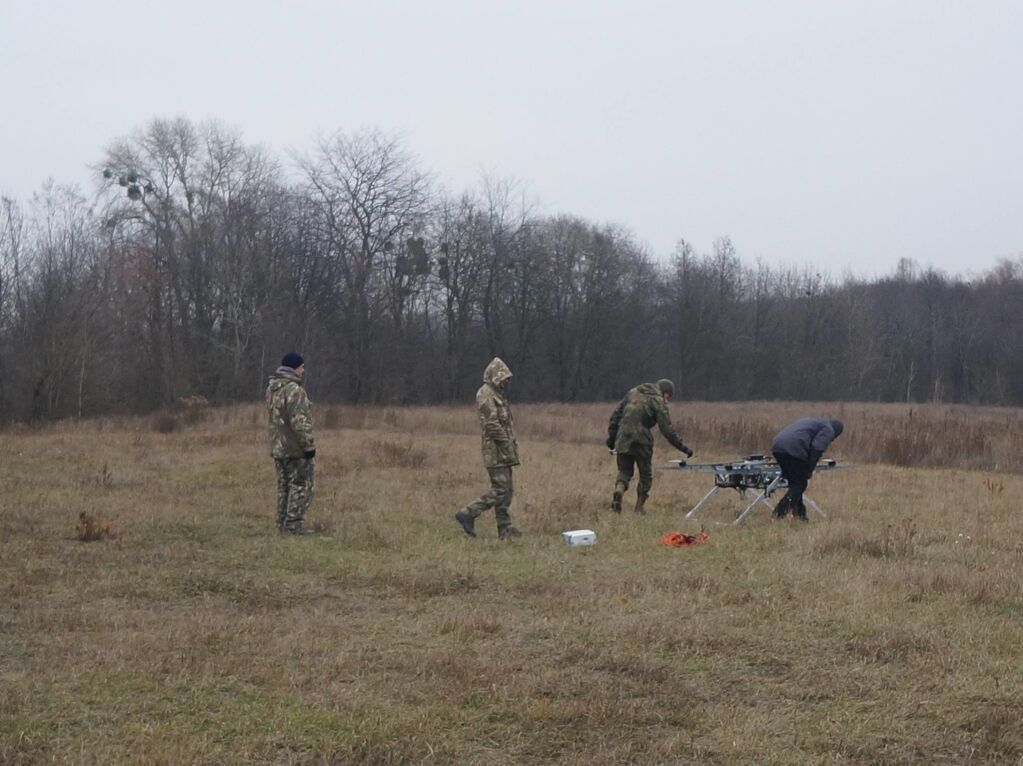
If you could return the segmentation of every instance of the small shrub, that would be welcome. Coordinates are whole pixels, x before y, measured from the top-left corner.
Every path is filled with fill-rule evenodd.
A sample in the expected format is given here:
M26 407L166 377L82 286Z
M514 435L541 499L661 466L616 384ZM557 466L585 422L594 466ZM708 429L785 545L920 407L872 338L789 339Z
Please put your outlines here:
M181 408L181 419L185 425L195 425L205 420L207 416L209 408L209 403L205 396L194 395L192 396L180 397L178 401Z
M167 434L178 431L181 427L181 423L177 417L172 413L167 411L161 411L151 418L151 430L158 433Z
M115 536L111 524L108 520L102 519L94 516L87 512L83 511L79 513L79 518L76 528L76 537L79 541L86 542L98 541L106 539L111 539Z

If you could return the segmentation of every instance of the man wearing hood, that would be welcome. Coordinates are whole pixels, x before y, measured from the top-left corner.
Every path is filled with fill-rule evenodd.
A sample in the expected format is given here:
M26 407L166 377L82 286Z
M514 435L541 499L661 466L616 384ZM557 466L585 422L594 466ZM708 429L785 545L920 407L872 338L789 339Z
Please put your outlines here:
M671 445L691 458L693 451L685 445L673 428L667 404L674 392L673 382L662 378L656 384L645 383L631 389L615 409L609 421L607 445L616 455L618 471L613 492L611 510L617 513L621 512L623 496L628 489L634 471L637 467L640 475L634 512L642 514L653 482L652 464L654 443L651 428L656 424L661 432Z
M455 518L469 537L476 537L475 521L487 508L494 508L496 517L499 540L509 540L522 535L512 524L509 509L513 497L512 468L519 465L516 440L510 408L505 391L506 384L513 374L500 358L495 357L488 365L483 376L483 384L476 397L482 434L482 457L491 481L491 488L476 500L455 514Z
M283 358L280 365L270 378L266 393L266 401L268 412L268 442L271 455L275 461L278 487L277 526L280 531L295 534L310 534L314 531L304 526L304 519L313 497L315 446L309 400L302 383L305 371L303 356L290 351Z
M784 518L791 510L796 517L805 522L807 517L803 496L811 476L826 449L844 430L842 421L816 418L803 418L786 427L775 436L772 443L772 453L780 468L783 478L788 482L788 490L774 509L775 518Z

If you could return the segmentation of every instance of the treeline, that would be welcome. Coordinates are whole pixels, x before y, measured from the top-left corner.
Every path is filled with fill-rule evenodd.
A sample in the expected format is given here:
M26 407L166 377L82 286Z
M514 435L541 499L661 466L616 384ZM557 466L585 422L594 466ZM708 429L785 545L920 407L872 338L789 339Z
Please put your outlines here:
M221 125L156 119L132 136L114 141L96 163L96 189L88 195L50 182L27 204L5 198L0 206L0 411L5 421L153 410L195 395L222 402L256 399L283 352L294 349L307 355L310 391L315 399L352 402L449 402L471 398L487 360L498 354L511 365L518 400L612 400L637 381L673 377L683 398L931 401L1023 404L1023 259L1006 262L972 282L902 262L891 276L871 282L744 263L726 237L701 254L682 240L669 260L655 259L626 230L565 215L551 217L532 210L508 183L484 181L478 189L455 194L440 188L396 140L378 133L338 134L286 162Z

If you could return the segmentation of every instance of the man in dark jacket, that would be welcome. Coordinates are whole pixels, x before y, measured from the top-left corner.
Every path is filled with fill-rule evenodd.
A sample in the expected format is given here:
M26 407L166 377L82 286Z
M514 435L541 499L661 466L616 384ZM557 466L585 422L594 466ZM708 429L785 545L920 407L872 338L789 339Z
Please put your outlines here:
M803 496L809 480L826 448L845 430L842 421L813 418L805 418L796 421L777 434L772 443L772 452L788 485L787 491L774 510L775 518L784 518L790 510L802 521L808 521Z
M622 500L634 473L637 467L640 475L634 512L642 513L652 485L653 436L650 429L655 423L670 444L690 457L693 453L675 432L671 422L667 404L674 392L673 382L662 378L655 384L645 383L631 389L613 412L609 422L607 445L617 456L618 473L613 492L611 510L617 513L621 512Z
M296 352L289 352L269 380L266 395L268 418L268 445L271 456L275 461L278 489L277 526L280 531L295 534L310 534L312 530L304 526L304 519L312 500L314 485L314 468L315 448L310 403L302 383L305 370L303 357Z

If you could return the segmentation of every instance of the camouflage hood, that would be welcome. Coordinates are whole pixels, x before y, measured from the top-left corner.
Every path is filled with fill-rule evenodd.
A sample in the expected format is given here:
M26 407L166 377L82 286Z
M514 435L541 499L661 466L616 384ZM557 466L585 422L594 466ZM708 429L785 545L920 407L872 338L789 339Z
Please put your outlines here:
M502 387L513 374L500 358L495 357L486 368L483 377L484 383L477 393L477 403L482 434L482 454L486 467L511 466L519 464L516 439L511 411Z
M506 381L512 377L512 373L506 364L499 357L495 357L488 365L484 371L483 382L492 386L500 390Z
M279 367L270 377L266 393L266 402L268 414L268 443L271 456L278 459L295 459L304 457L306 453L315 449L310 402L298 376L291 367Z
M301 386L302 382L296 373L295 370L289 367L281 366L270 376L268 383L268 390L275 391L290 382L296 383Z

